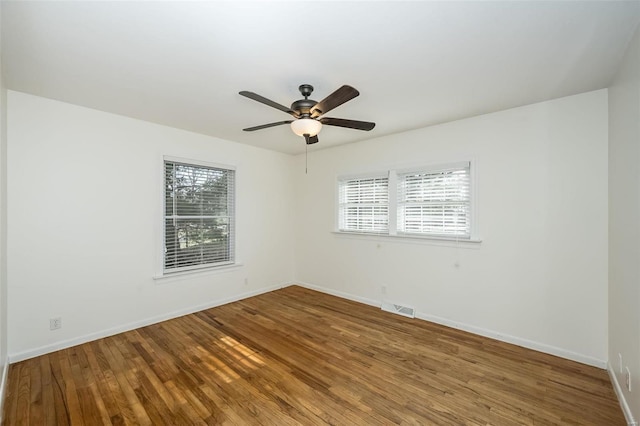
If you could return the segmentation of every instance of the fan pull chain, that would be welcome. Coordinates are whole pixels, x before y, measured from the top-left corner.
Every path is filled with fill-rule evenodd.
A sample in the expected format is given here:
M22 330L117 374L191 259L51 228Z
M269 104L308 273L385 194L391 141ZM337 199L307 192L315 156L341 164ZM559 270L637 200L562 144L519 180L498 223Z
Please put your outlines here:
M305 174L308 174L308 144L306 140L305 143Z

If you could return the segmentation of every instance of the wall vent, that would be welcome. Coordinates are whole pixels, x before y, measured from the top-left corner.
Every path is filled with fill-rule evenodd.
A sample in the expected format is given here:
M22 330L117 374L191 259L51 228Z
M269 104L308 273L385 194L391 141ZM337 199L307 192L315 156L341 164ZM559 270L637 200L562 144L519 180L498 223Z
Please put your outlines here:
M415 318L415 308L397 304L389 302L382 302L381 309L388 312L394 313L411 318Z

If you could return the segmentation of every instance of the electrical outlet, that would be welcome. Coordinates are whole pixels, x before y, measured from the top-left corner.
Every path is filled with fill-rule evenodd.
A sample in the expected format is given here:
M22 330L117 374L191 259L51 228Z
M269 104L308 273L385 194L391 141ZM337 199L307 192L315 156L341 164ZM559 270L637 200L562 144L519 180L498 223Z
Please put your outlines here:
M244 280L244 284L245 286L248 285L249 281L248 278L245 278Z
M50 318L50 330L56 330L61 328L62 326L62 319L61 317L58 317L54 318Z
M384 284L382 287L381 285L381 293L383 294L387 294L387 288Z
M619 373L622 374L623 372L623 362L622 355L623 354L619 353Z
M626 385L629 392L631 392L631 375L630 371L628 367L626 367Z

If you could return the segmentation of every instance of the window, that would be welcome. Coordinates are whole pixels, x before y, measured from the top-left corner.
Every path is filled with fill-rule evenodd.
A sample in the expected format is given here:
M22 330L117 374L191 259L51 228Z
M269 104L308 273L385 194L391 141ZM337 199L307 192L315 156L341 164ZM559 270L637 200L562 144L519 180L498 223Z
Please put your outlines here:
M374 177L351 179L344 179L339 182L339 230L344 231L372 233L388 233L389 216L388 177Z
M470 162L459 163L433 167L427 167L401 171L391 170L375 177L357 178L339 178L338 231L343 232L372 233L396 236L416 236L472 240L471 169Z
M168 273L234 263L234 238L235 218L234 214L235 170L165 160L164 166L165 174L164 190L165 194L164 237L164 272Z
M398 185L397 196L398 218L397 229L398 233L463 238L470 238L470 165L466 164L438 170L398 174L397 179Z

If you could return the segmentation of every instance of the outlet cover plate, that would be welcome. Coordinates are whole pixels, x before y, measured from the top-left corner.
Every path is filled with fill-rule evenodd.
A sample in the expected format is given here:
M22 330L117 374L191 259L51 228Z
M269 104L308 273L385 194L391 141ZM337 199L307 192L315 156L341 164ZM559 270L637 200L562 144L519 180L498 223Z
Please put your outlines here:
M50 330L56 330L61 328L62 326L62 321L61 317L57 317L55 318L51 318L50 321Z
M626 376L625 374L626 380L626 385L629 392L631 392L631 375L630 371L628 367L626 367Z

